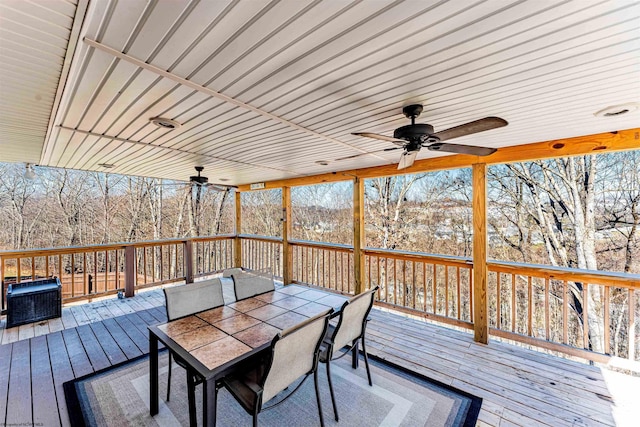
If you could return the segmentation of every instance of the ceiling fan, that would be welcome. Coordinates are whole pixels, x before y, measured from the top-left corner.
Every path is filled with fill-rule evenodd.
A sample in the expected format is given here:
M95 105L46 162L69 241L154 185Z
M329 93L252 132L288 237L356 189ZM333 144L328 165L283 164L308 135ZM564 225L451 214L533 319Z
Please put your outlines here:
M200 175L204 168L203 166L195 166L195 170L197 171L197 175L189 176L189 182L190 184L205 188L210 188L217 191L228 191L232 189L236 189L236 186L222 184L212 183L208 183L208 177ZM185 185L181 183L177 183L173 185Z
M413 164L418 153L422 147L435 151L439 151L480 156L486 156L496 152L495 148L472 146L468 145L447 143L443 142L451 139L506 126L508 122L498 117L487 117L438 132L434 132L433 126L426 124L416 124L415 120L423 112L423 106L419 104L414 104L403 107L403 114L411 120L411 124L395 129L393 137L367 132L351 133L354 135L377 139L393 143L398 146L367 153L363 153L336 159L341 160L349 159L377 152L383 152L404 149L397 168L402 169L409 167Z

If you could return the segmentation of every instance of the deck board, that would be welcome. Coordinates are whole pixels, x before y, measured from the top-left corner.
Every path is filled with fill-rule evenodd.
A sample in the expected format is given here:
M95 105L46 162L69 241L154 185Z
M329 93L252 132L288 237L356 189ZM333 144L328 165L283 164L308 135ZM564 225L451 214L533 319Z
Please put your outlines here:
M96 322L89 325L97 342L95 343L101 348L102 354L103 352L111 365L117 364L126 361L128 358L107 328L105 322L114 320L112 319L106 319L101 322ZM85 343L85 349L87 348ZM97 367L96 370L100 370Z
M621 393L640 389L640 379L607 370L604 376L601 368L496 341L487 346L475 343L470 333L441 326L384 310L374 309L367 331L369 353L484 398L477 426L600 426L631 425L640 417L640 410L630 397L625 408L618 408L610 401L623 401ZM1 331L0 339L10 344L0 345L0 360L10 363L0 363L0 422L32 422L41 422L45 425L69 425L62 383L148 352L148 325L165 321L164 295L161 290L144 290L131 299L119 300L114 298L63 309L63 317L35 324L20 331L20 327ZM625 390L611 388L609 379L624 377ZM614 419L622 410L630 423Z
M31 340L22 340L14 343L11 358L11 368L9 378L9 384L7 400L6 425L29 425L33 422L32 412L31 375L30 352L30 344Z
M73 370L74 378L77 378L92 373L94 370L89 360L89 358L83 346L77 331L76 328L62 330L62 334L70 362Z
M35 425L56 426L60 425L60 419L58 413L56 400L51 398L55 393L52 370L50 362L46 336L38 336L31 340L31 374L33 383L38 385L32 389L33 411L33 421Z
M123 355L123 361L137 357L143 354L139 347L136 344L126 333L116 320L117 318L112 319L107 319L101 323L106 329L116 344L120 349ZM111 363L115 363L113 359Z
M0 345L0 361L3 361L0 364L0 425L5 425L7 406L7 400L9 383L9 379L11 363L11 357L13 345L11 344L7 344L5 345Z
M47 342L49 350L49 355L53 377L56 401L59 409L59 416L62 425L69 425L69 420L67 411L66 402L64 397L63 384L75 378L70 359L63 337L62 332L55 332L47 335Z

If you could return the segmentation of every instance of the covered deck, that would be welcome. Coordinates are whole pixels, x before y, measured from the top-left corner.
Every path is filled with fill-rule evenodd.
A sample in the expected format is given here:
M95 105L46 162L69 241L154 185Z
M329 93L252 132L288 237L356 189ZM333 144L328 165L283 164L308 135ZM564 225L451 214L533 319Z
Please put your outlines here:
M540 426L635 425L639 418L640 274L491 260L487 204L491 166L639 150L640 144L636 99L628 98L638 90L637 37L640 4L634 0L529 2L507 0L487 2L343 2L289 1L171 2L154 0L26 2L0 1L0 16L12 29L1 34L3 96L0 147L3 161L24 163L32 176L35 165L186 182L192 198L207 182L236 198L232 233L204 237L193 228L173 239L78 246L75 238L57 248L0 251L0 310L5 314L7 285L37 278L59 277L65 306L61 318L8 329L0 323L0 424L33 423L68 425L62 383L147 353L147 325L164 321L162 286L189 282L234 267L269 270L285 284L316 286L349 296L379 286L369 331L371 353L484 398L479 426ZM470 169L468 257L367 247L365 232L366 179L457 169ZM292 188L349 181L352 189L349 245L300 240L292 234ZM258 190L278 190L282 196L273 205L280 231L270 236L249 235L243 228L242 194ZM408 127L403 107L424 110L415 138L396 139L396 131ZM636 217L628 227L640 227Z
M476 343L470 333L445 327L390 310L375 307L368 330L369 353L483 398L483 403L478 422L479 426L626 426L631 426L640 414L635 395L640 386L640 377L634 376L501 342L494 342L489 346ZM76 303L65 307L61 318L9 329L0 326L0 357L4 362L0 370L0 411L4 423L32 423L48 426L69 425L62 383L140 356L148 352L147 325L165 321L164 297L160 288L139 291L133 298L119 299L112 296L88 303ZM225 301L233 301L232 285L225 283Z

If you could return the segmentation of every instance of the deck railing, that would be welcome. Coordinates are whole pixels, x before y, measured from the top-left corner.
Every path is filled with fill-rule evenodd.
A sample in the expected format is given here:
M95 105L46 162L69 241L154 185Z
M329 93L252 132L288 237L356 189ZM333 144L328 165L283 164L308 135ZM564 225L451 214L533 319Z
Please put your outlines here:
M488 263L489 275L489 324L493 335L577 356L598 359L598 355L605 354L637 359L637 348L640 330L637 320L640 306L637 294L640 289L640 275L584 270L517 263L492 261ZM617 316L611 315L614 308Z
M346 245L331 244L298 240L291 240L290 244L292 252L292 280L297 283L306 283L352 295L355 289L353 271L353 247Z
M611 355L637 360L640 332L640 275L578 270L537 265L490 261L487 295L489 306L488 318L491 335L593 360L605 360ZM0 252L0 278L2 282L2 310L6 310L5 295L7 285L25 280L55 276L60 278L65 302L128 290L171 282L190 280L234 266L234 239L239 239L242 255L242 266L253 269L270 269L276 277L282 277L284 269L283 243L281 238L249 235L218 236L94 246ZM401 251L366 248L364 252L365 270L365 287L379 286L376 304L468 329L473 329L473 265L470 258ZM293 282L314 285L347 294L355 293L353 246L290 239L290 274Z
M8 285L28 280L50 277L58 277L62 285L63 302L69 302L111 294L126 290L129 283L130 290L167 283L183 281L188 277L210 274L232 266L233 254L232 240L235 236L224 235L189 239L173 239L156 241L74 247L12 251L0 251L1 310L6 311L6 292ZM128 263L128 258L134 261Z
M637 295L640 291L640 276L636 275L492 261L488 263L489 274L488 289L490 331L492 335L567 354L594 360L606 360L609 354L638 360L638 340L640 336L640 299ZM365 248L365 287L380 286L375 304L468 329L473 329L473 264L471 258L436 255L412 252ZM349 294L354 294L353 251L352 246L296 240L290 240L293 282L313 285ZM619 315L614 318L610 315L614 307ZM258 238L254 236L244 236L247 241Z
M242 266L254 270L270 270L275 277L282 278L283 265L282 248L282 238L264 236L246 235L240 235L242 246Z
M367 287L379 286L378 301L383 305L387 305L429 318L469 329L473 328L473 310L472 265L469 259L461 257L434 255L412 252L366 248L365 253L365 272Z

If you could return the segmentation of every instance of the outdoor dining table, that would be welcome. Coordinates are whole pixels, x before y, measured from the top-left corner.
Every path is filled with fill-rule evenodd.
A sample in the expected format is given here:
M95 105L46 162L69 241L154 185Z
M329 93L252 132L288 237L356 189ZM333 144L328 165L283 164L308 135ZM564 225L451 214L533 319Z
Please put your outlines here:
M150 415L155 415L159 412L158 361L159 342L163 343L167 348L183 360L191 372L196 373L203 378L203 426L215 426L217 393L216 382L232 371L235 366L244 360L267 348L276 334L330 308L338 311L347 298L334 293L297 285L289 285L263 294L154 326L149 326L150 394Z

